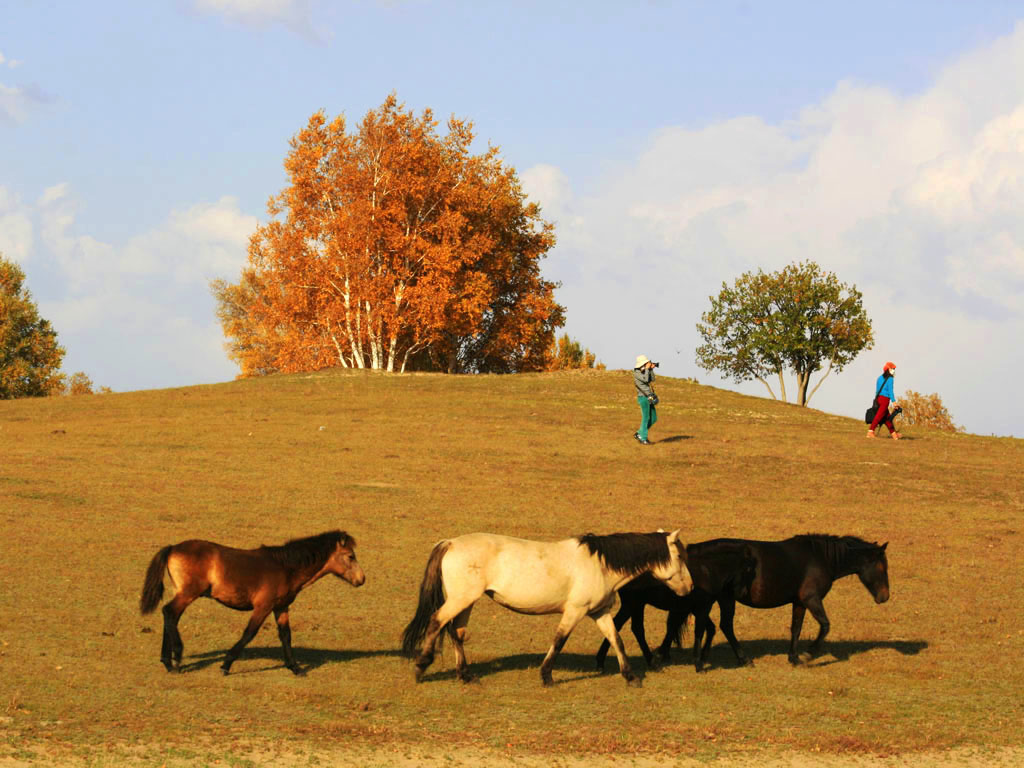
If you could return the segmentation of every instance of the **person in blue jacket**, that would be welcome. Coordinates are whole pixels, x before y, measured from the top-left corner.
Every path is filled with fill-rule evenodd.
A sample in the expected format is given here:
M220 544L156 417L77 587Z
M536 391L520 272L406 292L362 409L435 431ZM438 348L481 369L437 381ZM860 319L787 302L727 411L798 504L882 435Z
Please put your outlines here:
M896 367L893 362L886 362L881 376L876 380L876 389L877 395L876 402L878 407L867 434L868 439L876 437L875 431L879 424L883 423L888 427L891 439L901 439L901 435L894 427L892 417L889 411L890 404L895 406L896 402L894 391L894 375Z

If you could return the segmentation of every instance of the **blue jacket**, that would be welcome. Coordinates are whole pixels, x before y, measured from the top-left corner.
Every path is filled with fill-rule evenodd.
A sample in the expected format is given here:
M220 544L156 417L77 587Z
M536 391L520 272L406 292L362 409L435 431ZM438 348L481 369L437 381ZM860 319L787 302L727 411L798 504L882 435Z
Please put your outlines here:
M888 376L883 375L879 376L876 382L876 391L878 395L886 397L891 401L895 400L893 378L892 376ZM885 382L883 386L883 379Z

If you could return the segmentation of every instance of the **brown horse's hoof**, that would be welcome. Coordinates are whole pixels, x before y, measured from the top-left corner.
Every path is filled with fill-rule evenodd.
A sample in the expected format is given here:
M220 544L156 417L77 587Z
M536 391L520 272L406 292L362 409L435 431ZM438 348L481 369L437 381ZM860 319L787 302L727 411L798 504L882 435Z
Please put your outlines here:
M634 687L638 688L642 687L642 679L638 677L630 677L632 678L627 678L626 682L629 687Z
M542 685L545 687L550 687L554 685L552 677L550 676L542 676Z

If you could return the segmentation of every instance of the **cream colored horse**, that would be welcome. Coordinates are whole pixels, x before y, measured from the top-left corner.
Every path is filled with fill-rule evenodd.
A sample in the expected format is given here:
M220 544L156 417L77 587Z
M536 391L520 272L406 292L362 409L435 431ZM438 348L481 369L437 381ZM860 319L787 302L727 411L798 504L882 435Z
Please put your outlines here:
M630 685L640 685L640 680L633 675L611 616L616 591L641 574L650 573L682 597L693 588L686 562L686 547L679 541L678 530L671 533L623 533L601 536L590 534L556 542L538 542L493 534L475 533L441 541L434 547L424 572L417 612L403 633L403 650L412 657L423 642L415 662L417 682L434 659L436 642L446 627L455 649L457 678L468 682L463 639L473 605L484 593L509 610L531 615L562 613L555 637L540 667L543 684L552 685L551 669L555 658L578 623L586 616L593 618L616 652L622 675Z

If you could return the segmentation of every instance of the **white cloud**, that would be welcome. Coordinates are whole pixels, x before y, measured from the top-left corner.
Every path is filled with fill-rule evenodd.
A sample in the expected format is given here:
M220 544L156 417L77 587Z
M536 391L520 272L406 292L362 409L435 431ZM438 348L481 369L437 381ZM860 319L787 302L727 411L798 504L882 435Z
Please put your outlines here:
M314 24L311 0L193 0L193 7L200 13L220 15L231 21L245 25L258 27L281 24L300 34L316 39L320 39L327 36Z
M822 103L809 105L790 121L774 126L756 117L742 117L694 129L667 126L622 169L597 184L586 197L575 197L557 168L539 167L524 173L524 183L544 207L573 212L572 226L558 229L559 243L547 269L565 284L558 297L568 306L569 330L614 368L641 352L668 358L667 372L709 379L693 362L698 339L694 326L721 284L750 269L774 270L796 260L813 259L863 290L878 342L841 376L832 373L811 404L855 415L880 363L900 356L903 386L954 398L965 410L952 412L971 429L999 432L1008 411L1015 431L1024 437L1024 411L997 378L964 376L963 370L1005 370L1011 381L1024 375L1024 356L1012 354L1024 333L1024 128L1024 22L1010 36L952 63L925 92L907 97L873 86L843 81ZM765 394L760 384L746 391Z
M31 217L31 209L20 202L12 193L0 185L0 252L7 258L19 263L23 264L27 261L33 245L33 231Z
M225 355L208 281L218 277L236 279L246 259L248 239L257 226L257 218L241 213L236 199L227 197L171 212L162 225L120 244L104 242L78 231L77 212L78 202L71 187L63 182L47 188L34 206L20 206L19 212L39 234L40 252L31 254L33 269L29 279L44 288L36 292L41 313L52 322L68 352L66 370L84 370L99 384L116 381L129 388L160 387L230 379L237 371ZM0 188L0 238L4 232L4 212L13 205Z

